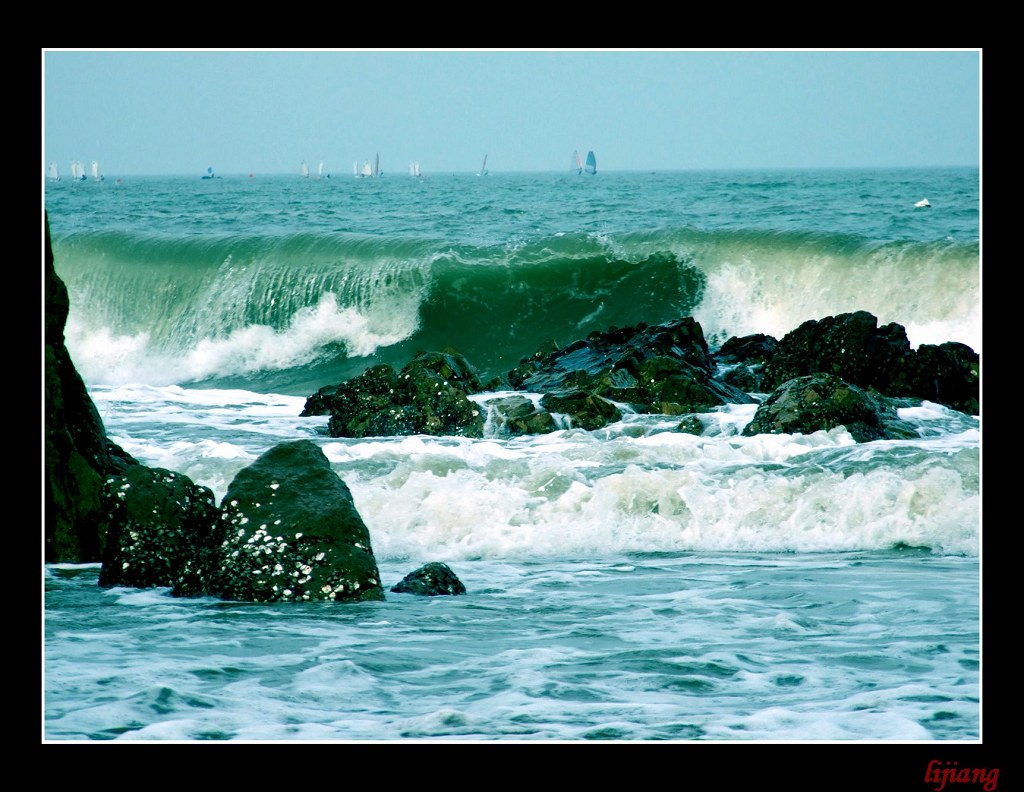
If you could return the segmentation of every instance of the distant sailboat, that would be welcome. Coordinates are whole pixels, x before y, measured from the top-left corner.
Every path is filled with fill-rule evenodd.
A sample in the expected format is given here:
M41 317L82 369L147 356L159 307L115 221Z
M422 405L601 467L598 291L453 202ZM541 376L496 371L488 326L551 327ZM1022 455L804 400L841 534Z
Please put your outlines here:
M365 160L362 170L359 177L367 178L373 176L373 171L369 161Z
M57 163L55 162L51 162L48 167L48 175L51 181L60 181L61 179Z
M572 158L571 166L570 170L575 172L577 175L582 174L583 170L583 164L579 154L578 150L574 150Z
M588 154L586 159L585 172L591 175L596 175L597 170L595 153L591 150Z
M915 208L922 208L931 207L930 203L927 198L925 198L915 203Z
M212 166L207 168L207 173L200 177L204 180L210 179L214 179L215 178Z
M93 160L91 164L91 170L93 179L98 182L103 181L103 177L100 172L99 167L98 161Z
M72 179L75 181L81 181L86 180L86 176L83 164L79 161L73 161L71 164L71 169Z
M422 174L420 168L420 164L417 160L410 163L409 171L411 176L419 178Z
M325 174L324 171L325 163L321 160L318 166L318 174L317 179L323 179L330 178L329 173Z
M309 169L307 164L305 160L302 160L300 167L300 173L303 178L309 178Z
M382 172L380 168L380 162L379 153L377 153L373 170L373 176L378 177L382 175Z
M478 174L480 176L484 176L489 175L487 168L487 159L488 157L485 153L480 171Z

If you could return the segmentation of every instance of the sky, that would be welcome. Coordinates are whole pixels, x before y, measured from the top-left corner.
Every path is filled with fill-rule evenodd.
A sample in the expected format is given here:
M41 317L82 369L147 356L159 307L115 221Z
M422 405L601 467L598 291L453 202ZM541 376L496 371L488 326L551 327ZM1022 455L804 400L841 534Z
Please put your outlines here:
M68 50L42 49L43 119L42 158L68 174L72 160L98 161L104 176L202 174L211 166L220 175L297 173L304 159L313 171L322 159L328 172L352 174L352 164L380 155L383 170L407 173L410 161L419 161L423 172L476 172L487 154L489 171L567 171L574 151L595 151L601 171L981 165L981 50L388 50Z

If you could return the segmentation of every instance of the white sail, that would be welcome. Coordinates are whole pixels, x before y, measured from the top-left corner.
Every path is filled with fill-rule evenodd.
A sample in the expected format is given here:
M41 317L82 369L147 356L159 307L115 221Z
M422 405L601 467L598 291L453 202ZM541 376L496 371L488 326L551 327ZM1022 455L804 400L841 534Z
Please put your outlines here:
M71 164L71 171L73 180L78 181L86 179L85 170L83 164L79 161L73 161Z
M365 160L364 163L361 176L366 177L371 177L373 174L372 168L369 162L369 160Z
M91 170L92 176L95 181L102 181L103 177L100 172L98 161L93 160L91 164Z
M325 163L321 159L318 166L318 178L324 178L324 167Z
M300 167L300 172L302 177L307 178L309 177L309 169L307 164L305 160L302 160Z
M421 177L420 163L417 161L412 161L410 165L409 171L411 176L416 177Z
M56 162L51 162L48 167L48 175L51 180L56 181L60 181L61 178L59 172L58 166Z
M578 174L582 174L583 170L583 164L579 154L578 150L574 150L570 170L574 171Z
M488 157L485 153L480 171L477 175L485 176L483 175L488 175L487 167L487 159Z

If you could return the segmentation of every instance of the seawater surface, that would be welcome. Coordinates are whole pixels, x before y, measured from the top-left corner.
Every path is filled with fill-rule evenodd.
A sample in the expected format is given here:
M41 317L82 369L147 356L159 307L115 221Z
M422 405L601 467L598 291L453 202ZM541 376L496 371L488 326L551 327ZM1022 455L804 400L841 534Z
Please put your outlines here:
M279 441L303 438L319 443L367 523L386 587L427 561L447 562L468 588L466 596L425 598L389 593L384 603L251 604L171 597L168 590L100 589L97 565L44 565L44 740L445 741L978 741L981 733L981 420L926 401L899 409L917 437L857 444L843 427L811 434L741 436L757 405L727 405L699 415L701 435L678 432L679 417L632 414L600 431L565 428L540 436L330 438L325 417L299 418L306 395L381 362L403 365L419 350L455 347L487 378L503 373L549 340L564 346L595 330L695 316L712 348L731 336L762 332L781 337L807 320L859 309L904 326L913 345L959 340L980 352L980 178L977 169L833 171L452 175L316 180L285 176L209 180L165 176L45 186L57 271L70 289L67 345L112 439L144 464L179 471L223 497L234 475Z

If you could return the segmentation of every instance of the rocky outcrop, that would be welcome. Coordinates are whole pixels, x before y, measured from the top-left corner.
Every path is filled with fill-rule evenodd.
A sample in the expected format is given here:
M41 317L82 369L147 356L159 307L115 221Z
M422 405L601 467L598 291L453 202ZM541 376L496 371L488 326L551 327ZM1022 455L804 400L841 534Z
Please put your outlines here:
M222 502L216 549L211 558L199 556L189 568L188 586L173 592L181 595L208 594L231 600L259 602L328 600L335 601L383 600L384 596L368 530L357 510L347 486L334 471L320 447L308 439L277 444L234 477Z
M572 428L579 428L591 431L602 428L622 419L622 411L608 400L583 390L571 390L545 394L541 400L541 404L548 412L566 415Z
M67 289L56 273L47 217L44 232L44 287L45 307L44 330L44 560L48 563L66 562L73 563L98 562L102 560L105 544L105 524L101 499L105 478L111 474L119 474L138 462L107 438L101 418L66 349L64 331L70 304Z
M168 470L137 465L106 479L102 498L107 539L99 581L100 586L173 587L179 590L195 590L203 584L193 579L197 570L196 557L209 557L219 541L219 511L210 488L197 485L185 476Z
M329 415L328 433L333 436L358 437L421 434L482 437L485 425L499 437L542 433L565 427L595 430L622 419L621 403L634 412L680 415L730 403L751 403L753 399L737 388L714 378L714 367L700 325L690 317L651 328L645 324L595 333L561 350L551 341L506 374L482 386L472 366L455 351L423 353L397 373L390 365L378 365L339 385L324 387L307 399L302 415ZM497 397L486 402L486 416L468 396L484 390L515 390L542 394L539 405L521 395Z
M771 336L763 334L755 334L747 336L729 338L713 356L717 366L716 376L721 380L747 393L763 393L763 366L775 353L779 344L778 340Z
M397 584L391 588L392 592L413 594L423 596L456 595L466 594L466 589L464 585L446 564L438 562L431 562L408 574Z
M768 392L793 378L821 372L839 377L849 383L893 397L912 397L930 400L973 415L978 414L980 386L980 357L966 345L950 342L939 346L923 345L912 351L904 326L893 323L878 327L876 317L864 310L805 322L781 339L775 352L768 357L763 369L762 388Z
M378 365L339 385L324 387L307 399L302 415L330 415L327 432L334 437L360 437L422 434L482 437L485 419L477 405L468 398L468 393L479 389L480 383L471 366L457 353L450 351L442 353L427 353L419 356L397 373L389 364Z
M516 389L547 393L554 391L582 391L616 402L624 403L637 413L683 414L729 403L749 403L753 400L745 393L714 378L715 363L710 356L701 326L691 316L658 326L640 325L593 333L563 349L546 352L540 350L507 375L508 382Z
M907 382L901 387L894 390L892 395L908 395L932 401L971 415L978 415L980 411L980 356L968 346L957 342L947 342L940 345L920 345L913 360L907 365Z
M523 435L548 433L560 428L551 413L536 406L532 400L523 395L515 394L509 396L497 397L486 401L485 405L488 411L488 420L490 424L490 431L497 436L510 437Z
M879 399L831 374L818 373L813 375L791 379L773 392L758 408L753 419L743 430L742 434L749 437L758 434L798 433L803 434L844 426L858 442L911 437L916 436L912 429L898 420L895 410L883 400Z

